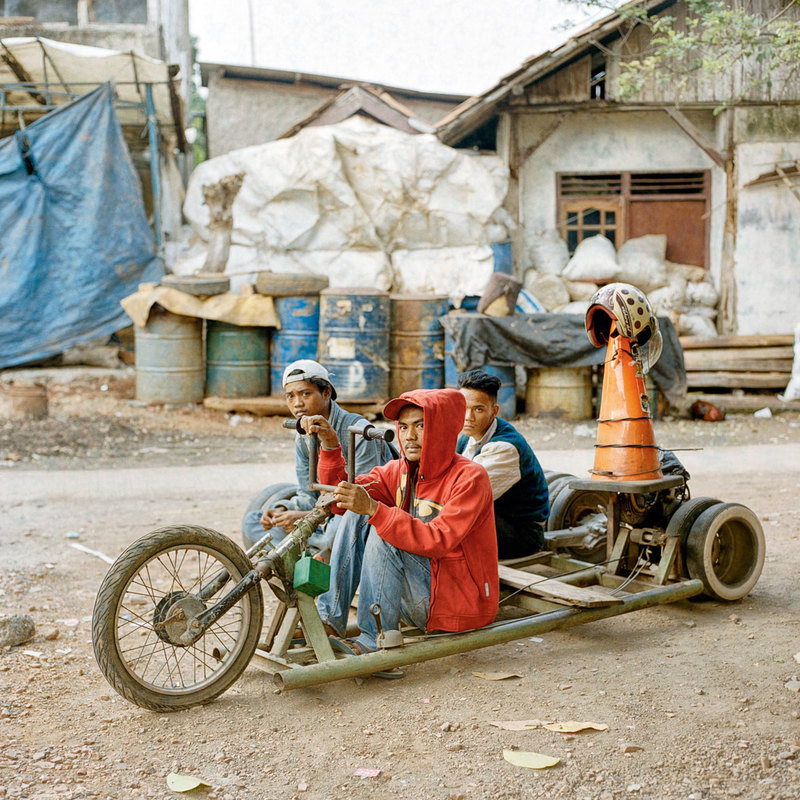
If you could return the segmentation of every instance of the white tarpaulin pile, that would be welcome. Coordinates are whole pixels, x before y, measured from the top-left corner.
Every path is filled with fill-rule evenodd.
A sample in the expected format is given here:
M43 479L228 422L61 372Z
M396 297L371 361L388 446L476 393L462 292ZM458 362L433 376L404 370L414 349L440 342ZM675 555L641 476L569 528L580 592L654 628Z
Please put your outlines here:
M499 158L475 156L446 146L431 135L410 135L361 118L352 118L336 125L305 128L293 137L235 151L200 164L190 178L183 212L203 243L177 259L174 272L189 275L202 266L209 236L209 212L203 201L202 187L231 174L244 173L244 182L233 204L232 247L226 270L231 275L264 271L305 273L329 275L331 286L374 286L385 290L442 293L458 300L465 295L481 295L494 266L489 244L507 239L510 220L502 207L508 180Z

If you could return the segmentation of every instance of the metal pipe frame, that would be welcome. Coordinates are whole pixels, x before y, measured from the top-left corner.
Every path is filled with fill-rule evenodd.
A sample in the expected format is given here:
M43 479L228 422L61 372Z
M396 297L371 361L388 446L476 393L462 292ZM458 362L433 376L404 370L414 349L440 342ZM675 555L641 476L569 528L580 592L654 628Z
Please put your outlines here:
M279 689L297 689L346 678L362 676L414 663L418 663L500 644L558 629L566 628L658 605L687 599L702 593L703 585L700 580L692 579L626 596L620 605L587 609L566 608L469 632L449 634L396 648L304 666L293 667L274 673L273 679Z
M146 84L145 88L146 96L146 107L150 162L151 184L151 192L153 203L153 225L157 249L160 256L162 243L161 204L161 196L159 158L159 132L154 103L152 84Z

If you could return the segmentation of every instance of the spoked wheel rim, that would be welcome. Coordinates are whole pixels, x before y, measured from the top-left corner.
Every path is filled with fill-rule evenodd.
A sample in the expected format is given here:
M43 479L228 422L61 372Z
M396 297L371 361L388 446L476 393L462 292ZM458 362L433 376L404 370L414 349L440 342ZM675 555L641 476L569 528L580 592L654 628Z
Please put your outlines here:
M115 643L123 667L132 680L144 687L162 694L178 696L195 693L214 683L246 645L252 607L246 595L191 645L179 644L179 635L185 628L185 619L211 606L243 576L231 560L213 548L202 545L177 545L155 554L144 562L126 583L116 607L113 628ZM201 599L197 593L224 569L233 578L211 598Z

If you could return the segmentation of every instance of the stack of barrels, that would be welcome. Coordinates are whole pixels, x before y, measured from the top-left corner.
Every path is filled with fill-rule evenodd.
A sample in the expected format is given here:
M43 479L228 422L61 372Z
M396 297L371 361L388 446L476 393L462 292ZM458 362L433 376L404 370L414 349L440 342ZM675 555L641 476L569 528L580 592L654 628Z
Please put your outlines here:
M299 359L317 359L328 369L337 388L338 399L346 403L381 403L408 390L456 387L457 374L452 355L452 340L446 336L439 320L451 309L448 296L428 294L392 294L370 287L327 287L327 277L261 273L256 280L256 291L273 297L280 327L270 334L270 328L238 325L174 314L155 305L144 327L136 327L136 398L147 403L187 404L201 402L205 395L229 398L256 397L281 393L283 372L288 364ZM501 416L514 417L516 410L514 368L488 365L483 368L501 379L499 402Z

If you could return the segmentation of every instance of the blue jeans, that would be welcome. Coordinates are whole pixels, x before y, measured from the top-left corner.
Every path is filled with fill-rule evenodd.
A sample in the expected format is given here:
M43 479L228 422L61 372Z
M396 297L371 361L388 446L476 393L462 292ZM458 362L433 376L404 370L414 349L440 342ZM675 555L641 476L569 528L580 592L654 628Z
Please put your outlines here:
M374 532L367 540L363 561L357 617L360 631L357 641L369 649L376 650L377 627L370 609L375 602L381 606L380 618L384 630L399 629L401 619L425 631L430 603L431 581L430 559L413 554L390 545Z
M361 578L363 557L368 535L373 531L373 537L377 536L367 521L367 517L348 511L343 515L335 517L329 524L338 523L330 559L331 573L331 587L317 598L317 607L322 620L332 626L341 637L345 635L350 608Z
M326 550L334 540L339 522L339 517L333 517L324 528L319 529L308 538L307 545L313 549L320 551ZM260 521L262 514L262 509L255 509L245 515L242 524L242 531L249 541L251 546L261 539L267 532L262 528ZM276 545L289 534L282 528L274 527L269 531L272 544Z

